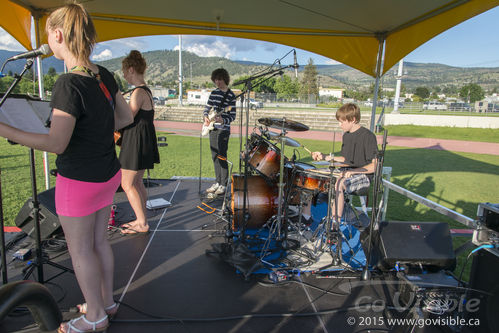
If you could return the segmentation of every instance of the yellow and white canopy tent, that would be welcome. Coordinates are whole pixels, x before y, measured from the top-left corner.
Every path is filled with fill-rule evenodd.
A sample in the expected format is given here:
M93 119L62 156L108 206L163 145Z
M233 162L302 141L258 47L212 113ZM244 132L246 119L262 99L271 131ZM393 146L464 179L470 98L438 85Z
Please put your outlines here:
M169 34L178 35L217 35L260 40L287 45L319 54L347 65L374 77L378 85L381 76L403 57L425 42L446 30L470 18L499 5L499 0L309 0L235 0L230 2L215 0L143 0L139 1L119 0L83 0L84 5L91 14L97 29L99 42L126 37ZM64 4L65 0L0 0L0 25L26 48L31 50L31 16L35 21L36 47L47 40L44 31L44 22L50 11ZM376 104L372 106L374 117Z

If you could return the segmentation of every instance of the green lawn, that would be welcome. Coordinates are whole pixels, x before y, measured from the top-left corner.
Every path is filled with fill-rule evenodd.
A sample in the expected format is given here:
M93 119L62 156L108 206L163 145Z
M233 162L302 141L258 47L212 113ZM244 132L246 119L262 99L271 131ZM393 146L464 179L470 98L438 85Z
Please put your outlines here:
M385 166L393 167L392 182L429 199L471 218L475 218L478 204L482 202L499 202L499 156L388 146L385 156ZM21 207L31 194L31 188L29 162L29 149L18 145L10 145L4 140L0 140L0 162L3 208L5 225L14 225L14 220ZM195 137L167 135L169 147L160 147L161 163L151 170L151 178L169 178L173 176L187 176L198 177L200 168L200 139ZM429 209L425 206L413 202L392 191L389 197L387 220L425 221L449 221L451 228L464 228L464 226ZM209 150L208 139L202 139L202 177L213 177L214 173ZM234 162L234 172L239 173L239 139L231 138L229 150L229 160ZM326 141L300 140L301 143L313 150L329 152L332 144ZM42 153L36 152L37 184L38 191L44 191ZM305 150L297 147L297 155L302 162L310 163L311 159ZM49 153L51 168L54 167L55 155ZM288 157L292 154L292 148L286 146L285 153ZM51 186L55 179L51 176Z
M448 127L434 127L426 126L404 125L399 125L395 126L386 126L389 136L402 136L406 137L429 138L456 140L471 141L486 142L499 143L499 129L462 128Z

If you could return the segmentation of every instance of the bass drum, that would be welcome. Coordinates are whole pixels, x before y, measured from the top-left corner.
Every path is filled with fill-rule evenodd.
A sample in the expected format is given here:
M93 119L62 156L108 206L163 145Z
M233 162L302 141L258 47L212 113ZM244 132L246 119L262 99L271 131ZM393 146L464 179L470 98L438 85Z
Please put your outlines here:
M276 186L269 185L261 175L250 175L247 180L246 211L250 215L245 228L258 228L265 224L269 218L276 214L278 209L278 192ZM243 225L244 177L244 175L232 175L231 190L231 196L232 226L234 230Z

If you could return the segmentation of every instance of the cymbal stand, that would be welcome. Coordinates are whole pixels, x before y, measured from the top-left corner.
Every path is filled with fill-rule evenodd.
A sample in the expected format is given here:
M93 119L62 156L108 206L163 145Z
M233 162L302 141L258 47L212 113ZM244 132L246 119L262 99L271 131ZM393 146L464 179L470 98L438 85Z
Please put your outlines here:
M378 152L375 173L373 181L373 197L372 204L371 219L369 227L368 246L366 257L366 263L362 273L362 280L370 280L369 264L371 255L372 245L372 236L374 228L379 223L378 218L379 218L377 210L378 210L378 195L380 191L380 187L382 182L382 172L384 161L384 155L386 148L387 132L386 128L384 131L382 147L381 151Z
M327 214L314 232L312 238L313 241L318 242L318 246L314 246L314 251L317 255L318 251L324 252L324 245L329 247L328 243L333 237L332 227L334 227L336 246L336 253L331 252L333 260L331 264L321 268L322 269L332 266L337 266L341 264L342 260L342 254L341 250L342 244L340 233L341 233L340 226L338 222L334 220L333 216L332 205L333 201L336 201L336 189L335 191L336 181L334 175L335 166L330 166L330 175L328 193L328 203Z
M333 260L333 265L339 265L342 261L342 237L340 236L342 232L340 226L340 222L341 221L337 220L338 212L337 198L336 189L336 180L334 177L334 171L336 168L333 162L330 168L330 187L334 185L334 191L333 189L334 196L330 199L334 200L334 205L335 209L334 216L330 221L331 225L328 228L328 232L331 233L333 228L336 234L336 256Z

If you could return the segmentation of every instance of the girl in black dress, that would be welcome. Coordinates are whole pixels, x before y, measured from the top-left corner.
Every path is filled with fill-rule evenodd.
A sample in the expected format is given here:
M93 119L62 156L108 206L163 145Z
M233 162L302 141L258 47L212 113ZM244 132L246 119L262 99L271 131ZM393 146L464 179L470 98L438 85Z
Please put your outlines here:
M122 234L148 233L149 227L146 216L146 210L147 192L143 182L143 178L145 169L152 169L155 163L159 163L159 154L154 124L154 106L151 90L146 86L144 75L146 68L146 62L141 53L136 50L132 50L128 56L122 60L122 71L127 82L135 87L131 94L130 100L129 104L134 115L134 123L124 129L122 136L121 150L119 158L122 169L122 178L121 185L127 196L133 210L137 219L123 225Z

